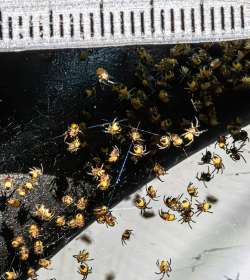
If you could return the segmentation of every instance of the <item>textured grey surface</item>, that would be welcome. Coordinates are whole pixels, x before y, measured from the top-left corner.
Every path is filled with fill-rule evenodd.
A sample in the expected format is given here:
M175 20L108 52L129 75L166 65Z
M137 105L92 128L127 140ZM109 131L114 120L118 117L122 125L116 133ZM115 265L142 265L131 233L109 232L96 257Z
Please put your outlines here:
M77 271L77 263L72 256L83 249L88 249L94 260L88 264L93 267L93 273L89 275L88 279L105 280L108 274L114 274L116 280L145 280L160 279L154 273L157 269L155 263L158 258L172 258L173 271L170 278L174 280L223 280L226 276L235 280L238 272L240 280L250 280L250 243L249 239L250 229L249 213L250 209L249 199L250 193L249 185L250 179L250 142L244 148L244 156L247 161L234 162L222 152L218 153L224 157L225 170L223 175L217 176L209 183L207 189L200 183L195 180L197 170L204 170L206 166L198 166L203 150L198 152L170 169L164 179L163 183L156 179L151 182L157 189L161 196L159 202L150 202L156 216L149 219L143 219L133 204L131 200L125 200L117 205L113 210L114 215L118 217L118 225L111 229L96 223L90 226L85 232L92 240L92 245L81 240L81 234L60 251L52 260L52 270L39 270L39 280L47 280L54 277L58 280L64 280L68 279L77 280L81 278ZM160 219L157 212L159 208L164 207L162 201L163 195L175 195L185 192L187 184L192 180L199 188L199 200L205 199L207 195L213 195L219 200L212 208L213 214L204 214L197 218L192 231L187 225L176 222L167 223ZM134 230L134 235L124 248L120 239L122 233L126 228ZM145 187L136 193L145 195ZM214 143L207 148L214 151ZM250 133L249 124L245 129Z

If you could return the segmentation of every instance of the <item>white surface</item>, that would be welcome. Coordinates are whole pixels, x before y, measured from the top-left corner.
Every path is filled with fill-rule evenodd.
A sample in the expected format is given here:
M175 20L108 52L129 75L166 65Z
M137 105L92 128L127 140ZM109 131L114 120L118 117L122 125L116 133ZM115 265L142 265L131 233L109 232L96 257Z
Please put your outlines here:
M250 0L244 0L237 1L233 0L194 0L192 1L182 0L80 0L0 0L0 10L1 14L0 25L0 30L2 30L2 38L0 38L0 51L12 51L36 49L75 48L88 48L108 46L117 46L147 44L167 44L215 41L242 39L250 38ZM101 33L101 28L100 5L101 1L103 5L104 34ZM211 19L210 8L214 7L214 21L215 29L211 31ZM124 19L125 31L122 35L121 28L121 19L120 12L124 12ZM204 7L204 31L201 27L201 3ZM141 12L144 13L145 32L141 33ZM244 6L244 28L242 28L240 5ZM180 10L184 9L184 20L185 30L182 30ZM231 28L231 6L234 10L234 29ZM194 17L195 33L192 29L191 10L194 9ZM224 16L225 28L222 28L221 6L224 8ZM91 24L90 13L93 13L93 25L94 33L91 37ZM174 33L171 29L171 9L173 9ZM134 34L131 33L132 28L131 13L134 12ZM113 13L114 33L111 32L111 18L110 13ZM152 32L151 19L151 13L153 7L154 32ZM164 30L162 30L161 11L164 10ZM63 17L63 36L61 33L60 15ZM31 25L33 29L33 38L30 34ZM74 27L74 34L71 34L72 24ZM10 26L12 26L12 36L10 36ZM51 27L53 24L53 34L51 34ZM81 30L84 29L84 38ZM52 11L53 17L50 17Z
M165 177L163 183L156 179L151 182L157 189L160 197L158 202L151 202L150 206L155 209L156 217L148 219L140 217L140 212L133 204L131 200L122 201L113 209L113 213L118 219L118 225L113 228L106 228L106 226L94 223L84 232L90 236L93 241L89 246L77 237L52 259L53 270L39 270L39 280L46 280L54 277L58 280L80 280L81 276L77 272L78 265L72 255L76 254L83 249L88 249L95 260L89 263L93 268L93 273L89 275L87 279L104 280L107 274L113 272L116 280L158 280L160 276L153 273L157 271L156 260L171 257L173 270L170 279L177 280L223 280L225 275L235 280L238 272L240 273L239 280L250 280L250 205L249 201L250 195L250 142L244 149L244 156L247 161L246 165L243 160L239 162L234 162L227 156L223 156L225 167L223 175L217 175L208 185L206 190L202 183L195 180L197 169L206 170L207 166L198 166L203 150L197 153L170 169ZM177 222L165 223L157 214L159 208L167 209L162 202L163 195L172 195L184 193L190 181L196 183L199 188L199 200L205 199L207 194L215 195L219 200L212 208L213 214L201 214L198 218L194 218L197 222L191 231L187 224L181 224ZM121 244L121 234L126 229L134 229L134 235L124 248ZM145 194L145 187L136 193ZM250 134L250 125L245 128ZM213 143L209 149L214 149Z

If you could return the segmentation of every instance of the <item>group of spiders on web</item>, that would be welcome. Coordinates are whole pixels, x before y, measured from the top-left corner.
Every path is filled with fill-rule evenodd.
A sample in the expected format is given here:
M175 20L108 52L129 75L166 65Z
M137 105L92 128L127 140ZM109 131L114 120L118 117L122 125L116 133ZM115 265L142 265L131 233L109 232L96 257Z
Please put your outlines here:
M203 213L211 213L212 204L207 200L198 201L198 188L194 183L189 183L186 189L189 198L183 198L183 194L174 197L170 196L164 196L163 201L168 210L159 209L159 217L166 222L171 222L176 221L179 214L179 223L186 224L192 229L191 223L196 223L193 216L197 217ZM164 150L168 149L172 146L176 148L184 148L192 144L195 138L207 131L205 130L199 130L199 121L195 117L195 123L191 122L189 128L186 128L183 134L169 133L162 135L158 135L158 143L156 143L156 149L160 150ZM234 136L220 136L215 143L215 149L217 147L226 153L234 161L245 160L242 149L249 140L247 132L241 129ZM140 160L152 152L147 149L146 142L143 136L144 133L151 133L140 128L138 123L138 127L130 127L128 137L130 145L126 153L125 159L122 165L124 167L129 154L133 160ZM202 154L200 165L207 165L208 169L195 176L197 180L203 182L204 186L207 187L207 183L213 179L216 173L222 172L225 168L222 157L216 153L206 150L205 154ZM111 186L112 176L108 173L108 169L104 168L107 164L104 162L98 165L90 165L90 170L88 173L94 180L98 182L97 187L102 191L106 191ZM159 196L155 187L151 185L146 188L146 196L150 199L147 201L146 197L138 197L135 201L135 205L141 212L143 217L145 212L151 209L150 205L151 201L157 201ZM114 227L117 223L117 219L107 207L102 205L100 209L95 210L95 216L98 223L106 224L107 227ZM103 133L111 136L111 138L121 134L124 130L124 125L115 118L112 122L99 125L104 127ZM121 149L115 144L107 155L106 163L110 164L116 163L122 156ZM161 274L162 278L169 275L172 270L171 261L166 260L156 261L160 271L156 274ZM158 162L156 162L152 168L153 174L162 181L161 177L166 174L166 169ZM122 245L126 245L134 234L134 229L125 229L121 236ZM85 263L79 271L85 278L92 270ZM85 132L77 130L76 134ZM66 135L71 132L70 127ZM195 197L195 203L192 202ZM210 167L213 168L211 172Z
M97 164L89 164L90 168L87 173L97 184L97 189L104 192L119 181L125 168L128 157L136 163L156 151L165 151L172 147L185 151L185 147L191 145L195 139L207 131L206 129L200 130L200 122L195 116L195 121L190 123L189 127L185 128L183 133L169 132L159 134L142 129L140 121L137 126L123 124L125 120L120 120L116 118L112 121L88 127L86 123L71 123L63 136L68 152L75 153L87 146L86 134L93 128L100 128L112 140L122 135L129 144L128 148L123 154L124 146L120 147L117 143L108 148L105 161ZM176 220L178 215L180 224L187 224L192 229L191 223L195 223L194 216L198 217L201 213L211 213L211 203L206 200L198 201L198 188L194 183L189 183L186 189L189 198L183 198L183 194L176 196L163 196L163 203L169 210L158 209L159 217L166 222L172 222ZM44 222L54 222L57 228L82 228L85 224L84 213L79 212L68 220L64 215L55 215L54 211L43 204L35 205L35 209L32 214ZM225 152L233 161L246 160L242 154L244 146L249 139L246 131L241 129L230 136L220 136L215 145ZM222 157L207 150L202 156L200 165L208 165L208 170L197 175L196 179L204 183L205 188L209 181L213 179L216 173L222 172L225 168ZM22 201L13 194L24 197L36 186L38 178L42 175L43 170L38 168L31 168L30 177L23 185L18 187L6 200L6 207L20 208ZM37 264L41 267L46 268L50 267L51 261L42 257L45 248L43 241L39 239L41 228L36 224L31 224L28 229L29 236L34 241L33 248L34 254L38 256ZM143 217L150 208L150 202L158 200L159 196L155 187L151 185L146 188L146 195L149 200L144 197L137 197L134 204L141 212ZM96 221L109 227L114 227L117 223L117 219L112 213L108 206L103 205L94 209L93 213ZM17 250L20 261L28 261L30 254L23 236L18 234L12 241L11 246ZM88 266L89 253L85 250L74 256L80 264L78 271L85 280L92 271L92 267ZM79 211L84 211L88 202L87 197L82 197L76 202L68 193L62 197L62 202L65 207L73 206ZM156 264L160 271L155 274L161 274L161 279L172 271L171 260L157 260ZM108 86L116 84L104 68L98 68L96 73L101 84ZM166 174L166 170L158 161L152 167L153 174L162 181L161 177ZM130 228L123 231L121 235L121 241L124 247L134 234L134 230ZM122 162L118 177L114 181L109 167L122 160ZM18 279L18 273L14 271L7 271L3 277L7 280L13 280ZM8 176L3 183L6 191L11 190L13 186L13 179ZM36 279L37 275L34 267L28 267L27 274L31 279ZM150 134L157 137L157 141L152 144L147 142L144 134Z
M164 152L172 148L180 149L186 153L185 148L191 145L200 136L208 130L200 128L198 117L187 126L182 133L170 132L167 128L162 134L144 130L140 119L137 125L132 125L128 120L128 125L123 124L124 120L120 120L116 117L110 122L98 125L88 126L85 123L79 124L74 123L70 125L65 133L65 142L67 149L70 153L75 153L88 145L85 135L93 128L101 128L103 132L111 139L111 144L114 139L123 138L126 145L123 144L119 145L119 141L107 148L106 158L96 162L90 162L88 174L96 184L97 189L103 192L106 192L121 182L121 178L126 166L128 159L135 163L159 152ZM191 223L195 223L194 218L199 216L203 213L211 213L212 204L207 200L198 200L198 188L194 183L189 183L186 189L188 198L183 197L183 194L175 196L163 196L163 203L169 210L159 209L158 213L161 219L165 222L172 222L176 220L178 214L180 224L186 224L192 229ZM233 161L246 160L242 154L246 141L248 141L248 135L246 131L239 129L231 137L220 136L215 144L228 155ZM127 86L116 82L114 78L102 66L95 71L101 88L108 87L114 91L118 91L120 99L130 99L132 107L136 110L142 106L142 100L138 97L131 98L134 92L134 88L128 90ZM207 165L207 170L197 174L196 179L202 182L206 188L207 183L211 181L218 172L222 173L225 168L222 156L213 152L207 151L203 154L199 164L203 165ZM210 82L203 82L213 77L213 70L219 68L221 64L221 60L217 58L210 61L210 67L201 67L196 79L191 81L187 81L187 91L193 93L198 90L198 79L202 81L202 86L210 86ZM134 201L135 205L140 211L143 217L152 208L151 203L158 200L159 196L155 187L151 185L146 188L146 197L138 196ZM94 214L96 221L109 227L114 227L117 223L117 219L107 205L102 205L94 209ZM176 58L169 58L156 65L157 73L163 73L166 80L170 81L175 75L174 71L165 71L166 66L170 66L174 69L178 62ZM161 274L161 279L165 276L169 277L172 270L171 260L163 259L165 260L157 260L156 264L159 270L156 274ZM155 161L151 169L153 174L162 181L162 177L167 173L165 168L161 165L159 161ZM133 229L129 228L124 230L121 235L121 241L124 247L135 233ZM201 64L204 52L200 52L192 56L191 63L197 66ZM92 270L85 261L79 271L85 279ZM161 102L168 103L169 97L167 90L159 90L158 96ZM186 65L180 68L183 80L190 75L191 70ZM141 51L140 54L142 60L150 61L151 59L147 52ZM156 108L150 108L153 118L151 119L156 120L159 116ZM152 143L148 142L145 134L156 136L157 140ZM117 169L117 163L121 163L118 172L112 173L112 168ZM190 99L196 112L197 100ZM145 78L142 85L146 86L151 83ZM233 69L239 67L238 63L233 63ZM158 85L166 81L156 80ZM90 96L94 93L89 90L87 96ZM143 78L148 75L142 73ZM113 175L118 173L118 177Z

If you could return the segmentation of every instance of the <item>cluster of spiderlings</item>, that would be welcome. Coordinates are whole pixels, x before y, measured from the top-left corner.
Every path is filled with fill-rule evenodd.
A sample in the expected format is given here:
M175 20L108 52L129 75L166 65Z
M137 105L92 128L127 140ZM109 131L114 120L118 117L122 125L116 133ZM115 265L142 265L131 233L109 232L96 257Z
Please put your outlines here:
M168 56L155 63L153 57L145 49L141 48L137 51L140 61L138 65L136 74L141 83L141 87L139 91L134 90L129 96L132 106L136 109L148 107L147 104L152 101L152 98L157 98L164 103L169 103L176 90L187 94L187 98L192 104L194 109L200 120L210 125L215 125L218 123L217 118L215 100L217 96L223 94L226 90L250 85L249 70L249 41L237 41L233 42L224 42L216 44L212 44L208 43L197 46L183 45L177 45L170 49ZM154 115L161 119L161 114L159 113ZM154 112L159 112L159 108L154 108Z
M89 261L94 260L89 258L89 252L87 250L83 250L78 253L78 254L73 256L80 265L79 270L78 268L78 273L84 278L82 279L86 279L91 272L92 274L92 266L91 268L88 264Z
M181 149L185 152L185 146L189 146L194 141L195 137L198 137L207 130L199 130L200 123L196 117L195 120L195 124L191 121L186 129L184 127L184 133L180 135L176 133L165 132L164 134L153 133L139 128L139 124L137 127L129 126L122 123L128 119L119 121L115 118L112 122L91 126L94 127L104 127L104 133L111 136L110 142L113 144L105 148L100 148L100 156L95 157L91 160L95 163L89 163L90 169L87 173L89 175L97 182L97 188L102 191L106 191L112 186L116 185L120 180L122 173L126 167L126 161L129 159L136 164L148 155L157 153L158 151L170 149L171 147ZM151 170L154 175L159 178L166 174L166 170L159 162L155 162ZM118 148L117 141L119 142L120 146L125 146L124 142L129 142L131 146L123 148L124 152L123 154L120 148ZM153 141L151 138L147 139L147 135L154 137ZM149 151L147 148L147 144L150 149Z
M104 206L96 207L95 207L93 211L95 218L97 222L97 223L102 224L106 224L107 227L114 227L117 223L117 219L112 213L107 206L103 205Z
M187 193L189 194L190 198L189 200L188 198L182 199L183 194L176 197L169 196L167 197L164 196L163 203L164 201L165 206L169 208L169 210L164 212L161 208L159 211L159 215L163 220L169 222L177 220L176 215L174 212L178 213L180 216L179 222L183 223L187 223L192 230L191 222L195 223L194 219L193 221L193 217L196 213L198 217L201 213L212 213L208 210L211 208L211 204L209 204L205 199L202 203L197 200L195 206L193 203L193 197L198 197L198 188L192 183L190 183L187 187ZM194 207L196 207L196 211L195 212Z
M246 145L246 141L249 141L248 134L245 130L241 129L240 122L234 122L228 125L228 129L230 133L230 136L223 135L219 136L215 144L215 148L219 147L218 148L226 153L234 161L238 161L242 159L247 162L242 154L243 152L242 148ZM211 181L214 177L214 173L216 170L218 174L219 170L222 173L225 168L223 162L223 158L219 155L215 153L211 153L210 151L206 150L205 154L202 154L201 162L199 164L203 165L206 164L209 166L207 172L201 172L201 174L196 176L198 180L203 182L204 186L207 187L207 182ZM213 170L210 171L209 165L213 166Z
M14 235L10 242L10 246L14 252L15 256L18 256L19 264L19 271L15 271L13 267L11 271L6 271L3 276L6 279L10 280L19 279L20 276L25 273L29 278L33 280L37 279L36 269L30 265L29 261L32 259L32 263L36 266L48 268L51 263L52 262L44 257L44 251L45 247L44 243L40 238L42 235L42 231L37 223L33 223L24 227L24 232ZM43 169L33 167L29 169L29 176L27 179L23 179L21 183L18 178L14 180L14 177L7 176L4 180L2 185L4 190L6 191L6 206L16 208L19 216L26 211L25 206L26 200L22 199L27 197L34 188L39 183L39 179L43 174ZM52 217L52 211L44 206L42 203L41 205L35 204L35 211L30 214L37 217L42 221L49 221ZM20 266L24 269L20 271Z
M99 67L96 72L101 87L88 88L84 92L85 97L91 100L90 105L85 107L79 120L69 125L66 131L62 134L67 150L77 158L81 158L77 174L85 181L92 180L96 185L93 192L98 203L108 206L95 207L91 204L90 209L97 222L112 227L116 225L116 219L108 208L114 191L120 187L125 179L124 170L136 172L142 169L144 178L151 179L153 175L160 179L167 171L161 159L174 150L186 152L186 147L192 144L196 138L207 130L200 129L200 123L212 126L218 123L216 112L216 99L229 89L250 86L249 40L214 44L191 45L177 45L170 49L168 55L158 61L144 48L137 48L138 61L135 74L136 80L134 84L117 82L104 67ZM74 231L83 228L86 223L88 196L82 189L80 195L71 193L56 197L63 209L58 213L43 201L34 205L33 210L28 213L32 215L32 224L24 227L24 234L15 234L11 241L11 246L28 276L32 279L37 279L36 266L48 268L51 263L46 253L50 245L44 234L50 226L63 238ZM191 183L186 189L191 199L184 199L180 196L164 198L164 203L169 207L168 211L159 210L160 217L166 221L174 221L179 214L181 223L191 224L194 215L210 211L210 203L204 200L193 203L193 198L198 197L198 188ZM27 196L38 182L43 170L32 168L28 180L24 184L16 187L12 178L8 176L2 184L7 196L4 205L18 209L22 207L21 198ZM221 135L216 144L235 161L243 159L242 150L248 138L247 133L241 129L237 121L228 126L232 141ZM209 152L202 156L202 163L208 164L208 171L197 175L197 179L205 183L212 179L216 172L223 171L224 165L221 156ZM146 197L138 197L135 203L145 218L151 203L158 199L157 191L152 185L146 188ZM161 275L168 275L171 271L171 261L163 260L157 263ZM99 100L108 101L113 109L109 108L108 121L104 118L105 106L100 111ZM121 239L123 246L130 239L133 229L127 229L122 234ZM93 270L83 263L78 272L85 278ZM9 280L18 278L19 273L11 269L3 276ZM186 105L176 109L176 99L180 99ZM98 141L91 141L97 137Z
M211 208L211 204L206 201L200 202L197 199L195 205L193 205L193 198L198 198L198 188L191 182L187 187L187 193L190 197L190 199L186 198L182 199L183 194L176 197L169 196L167 197L164 196L163 200L164 204L170 209L167 211L159 210L159 215L164 221L171 222L176 220L177 218L175 213L178 213L180 216L180 223L187 223L191 229L191 222L195 222L192 218L196 213L198 217L201 213L205 212L212 213L208 210ZM146 201L145 197L137 196L134 201L136 207L141 210L141 215L144 216L146 211L153 208L149 207L150 201L156 201L160 196L157 195L157 191L155 187L151 186L146 187L146 196L148 196L150 200ZM194 207L196 207L196 211L194 211Z
M83 131L85 128L85 124L83 123L80 124L72 123L64 134L64 142L65 142L67 146L67 150L72 153L76 152L81 148L85 147L86 146L86 142L84 139L84 135Z
M6 206L12 207L14 208L18 208L20 207L22 203L21 198L27 196L33 189L38 183L39 178L40 178L43 173L43 169L32 167L34 168L30 168L29 174L29 178L21 183L21 184L16 183L14 179L10 176L7 176L3 181L1 185L5 192L5 202Z
M82 196L75 200L69 195L65 195L60 199L64 207L61 212L55 215L55 211L44 204L34 204L34 210L27 209L29 215L33 216L32 223L26 224L23 229L22 233L20 232L14 235L10 242L10 247L12 248L14 256L18 256L19 268L18 272L14 270L6 271L2 277L6 277L3 279L19 279L20 275L24 274L31 279L35 280L37 277L36 270L38 266L46 269L50 267L51 261L46 257L48 248L54 243L52 241L51 245L45 237L44 239L44 232L46 228L50 223L62 231L80 228L84 227L85 223L85 218L83 212L85 211L88 204L88 200L86 197ZM31 185L34 186L39 183L39 179L43 173L42 169L36 168L30 168L29 173L29 178L22 180L22 184L19 183L19 179L14 180L14 177L7 176L3 181L3 188L6 192L6 206L10 206L17 209L18 213L23 209L25 209L26 200L21 200L22 196L28 197L27 196L33 188ZM19 190L23 187L26 192L24 196L20 194ZM9 204L10 199L17 201L16 203ZM13 197L15 195L21 196L18 199ZM67 210L67 215L64 215L64 210Z

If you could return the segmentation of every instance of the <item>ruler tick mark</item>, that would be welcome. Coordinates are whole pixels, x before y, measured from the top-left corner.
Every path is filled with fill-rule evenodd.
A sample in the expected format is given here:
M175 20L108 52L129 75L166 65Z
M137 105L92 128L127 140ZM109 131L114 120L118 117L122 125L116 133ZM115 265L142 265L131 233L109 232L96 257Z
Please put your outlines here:
M135 31L134 18L134 13L132 10L130 13L131 28L131 34L134 35L135 35Z
M195 12L193 7L191 10L191 27L193 34L195 31Z
M121 26L120 24L121 29L121 33L123 36L125 31L124 20L124 13L122 10L120 13L120 20Z
M54 32L53 21L53 12L54 11L50 10L49 15L49 21L50 33L50 37L53 37L54 33L53 35Z
M150 11L151 25L151 33L153 34L155 32L155 28L154 15L154 0L150 0L150 7L151 5Z
M214 7L212 7L210 8L210 12L211 26L211 30L214 31L215 29L215 22L214 11Z
M13 34L12 21L12 17L8 17L8 21L9 33L9 39L13 39Z
M160 13L161 23L161 31L164 32L165 28L165 11L162 9Z
M110 12L110 32L113 36L114 34L114 16L112 12Z
M83 40L84 38L84 30L83 19L83 15L84 14L80 13L79 18L80 31L80 35L82 38Z
M104 31L105 33L104 28L104 20L103 5L103 0L100 4L100 19L101 31L101 35L103 38L104 35Z
M89 14L90 20L90 36L93 37L94 37L94 17L93 13L91 13Z
M33 38L34 34L33 33L33 16L30 16L29 19L29 34L30 38Z
M144 16L144 12L140 12L141 27L141 33L144 34L145 32L145 27Z
M43 29L42 16L40 16L39 19L39 34L40 38L43 38Z
M18 19L18 24L20 29L22 30L23 22L22 16L19 16ZM21 31L19 34L19 38L22 39L23 39L23 35Z
M184 9L182 9L180 10L181 16L181 30L184 31L185 31L185 14Z
M175 31L175 27L174 16L174 9L170 9L170 28L172 33L176 32Z
M2 13L0 10L0 40L4 39L3 38L2 25Z
M221 29L224 30L225 30L225 20L224 7L222 7L220 8L221 16Z
M241 23L241 27L243 30L245 26L244 15L244 8L242 4L240 7L240 13Z
M72 14L69 15L70 19L70 36L73 37L74 35L74 19Z
M63 16L61 13L59 16L59 23L60 33L60 37L64 37L64 27Z
M230 7L231 17L231 29L234 29L235 27L234 11L234 7L232 6Z
M205 30L204 17L204 5L202 4L200 5L200 9L201 23L201 31L203 32Z

